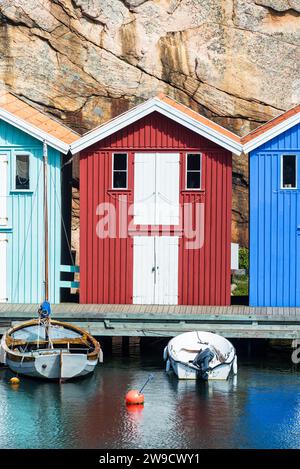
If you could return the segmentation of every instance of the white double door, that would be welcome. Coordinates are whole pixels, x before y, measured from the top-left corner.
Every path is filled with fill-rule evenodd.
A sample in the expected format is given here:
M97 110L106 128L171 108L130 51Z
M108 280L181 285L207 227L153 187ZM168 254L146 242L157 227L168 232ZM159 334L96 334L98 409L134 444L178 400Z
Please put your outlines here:
M134 164L134 225L179 225L179 167L180 157L179 153L135 153Z
M7 229L7 197L8 159L8 155L4 153L0 153L0 302L7 302L7 255L8 237L7 232L4 231Z
M134 236L134 260L133 264L134 268L133 277L133 304L178 304L178 246L179 238L175 236Z

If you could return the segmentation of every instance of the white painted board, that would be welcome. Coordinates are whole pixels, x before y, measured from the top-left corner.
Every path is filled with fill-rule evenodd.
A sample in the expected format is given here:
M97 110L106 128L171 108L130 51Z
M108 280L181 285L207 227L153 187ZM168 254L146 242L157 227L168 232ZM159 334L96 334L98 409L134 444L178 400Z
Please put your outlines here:
M238 270L239 268L239 244L235 243L231 243L231 270Z

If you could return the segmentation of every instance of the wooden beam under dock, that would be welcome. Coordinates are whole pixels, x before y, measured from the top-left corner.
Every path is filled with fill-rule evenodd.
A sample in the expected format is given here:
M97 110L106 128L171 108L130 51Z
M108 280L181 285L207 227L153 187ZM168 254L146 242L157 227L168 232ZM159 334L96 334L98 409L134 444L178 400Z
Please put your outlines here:
M209 306L123 305L95 305L68 303L61 304L52 306L52 317L57 320L65 321L86 329L95 336L136 336L145 337L174 336L183 332L194 330L208 331L218 333L228 338L267 339L293 339L300 338L300 308L256 308L244 306L217 307ZM0 335L11 326L37 316L38 305L28 304L4 304L0 305Z

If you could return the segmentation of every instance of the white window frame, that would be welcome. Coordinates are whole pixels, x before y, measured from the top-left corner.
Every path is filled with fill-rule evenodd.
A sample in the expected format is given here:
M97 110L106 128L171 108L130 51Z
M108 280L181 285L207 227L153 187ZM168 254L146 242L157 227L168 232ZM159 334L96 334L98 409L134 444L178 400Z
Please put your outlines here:
M128 153L126 152L118 151L120 152L116 152L112 153L112 189L115 190L127 190L128 188ZM119 155L120 154L126 154L126 170L118 170L114 170L114 159L115 155ZM117 172L121 171L122 172L126 172L126 187L114 187L114 173L115 171Z
M297 169L298 161L297 163L298 157L297 159L297 154L291 153L283 153L285 154L281 154L280 169L280 179L281 181L280 186L281 190L297 190L298 188L298 176L297 178L298 173ZM294 156L295 158L295 187L284 187L283 184L283 158L286 156Z
M32 156L31 152L24 150L26 151L24 151L19 150L14 152L13 157L13 164L11 170L11 188L10 192L15 193L13 192L20 193L31 193L33 192L32 185L32 160L31 156ZM24 155L28 156L29 160L29 189L17 189L16 186L16 162L17 156L21 156L19 155Z
M185 190L188 191L198 191L202 190L202 153L200 152L186 152L185 157ZM200 170L189 170L189 172L200 172L200 187L198 188L188 188L187 185L188 164L188 155L199 155L200 157Z

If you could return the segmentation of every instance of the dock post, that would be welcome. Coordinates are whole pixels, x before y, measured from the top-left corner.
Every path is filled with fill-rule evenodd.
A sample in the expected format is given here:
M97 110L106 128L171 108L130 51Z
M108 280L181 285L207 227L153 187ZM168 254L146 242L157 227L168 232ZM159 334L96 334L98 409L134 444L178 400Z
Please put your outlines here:
M104 355L111 355L112 353L112 337L110 336L103 336L99 338L99 343L100 341L101 346L103 349Z
M247 355L249 359L251 356L252 350L252 346L251 341L252 340L248 339L247 348Z
M123 356L127 356L129 355L129 351L130 339L128 336L123 336L122 339L122 354Z

